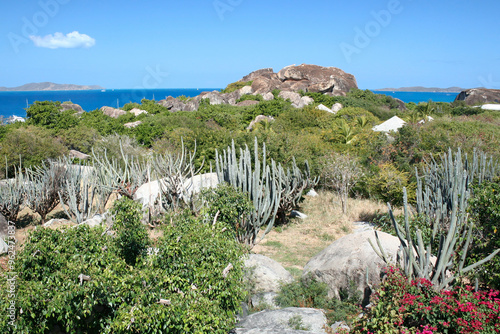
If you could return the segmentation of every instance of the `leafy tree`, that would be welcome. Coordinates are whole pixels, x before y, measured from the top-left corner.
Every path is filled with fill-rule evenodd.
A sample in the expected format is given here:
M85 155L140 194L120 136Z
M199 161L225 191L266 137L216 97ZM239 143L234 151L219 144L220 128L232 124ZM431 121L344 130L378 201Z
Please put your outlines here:
M28 108L26 108L27 122L29 124L35 125L44 126L51 128L55 127L57 123L57 119L60 113L60 107L61 103L57 101L58 102L48 101L36 101Z

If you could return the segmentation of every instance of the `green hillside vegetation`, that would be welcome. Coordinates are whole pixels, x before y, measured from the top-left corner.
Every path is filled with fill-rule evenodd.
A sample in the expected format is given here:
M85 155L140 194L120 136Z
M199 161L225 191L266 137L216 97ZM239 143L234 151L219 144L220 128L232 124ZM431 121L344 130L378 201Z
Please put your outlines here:
M494 169L500 156L500 114L455 103L432 102L404 105L390 97L356 89L343 97L301 92L316 100L312 105L297 109L281 98L263 102L261 97L246 97L260 102L251 106L212 105L203 99L197 112L171 112L151 99L127 104L124 109L140 108L149 112L138 116L128 113L115 119L95 110L80 114L59 110L60 102L38 101L27 109L27 122L0 125L0 175L18 180L11 187L9 183L0 184L0 212L17 224L34 227L23 247L19 248L11 271L18 272L16 297L18 330L33 333L65 332L72 333L187 333L228 333L243 302L252 283L244 280L243 258L271 228L283 230L290 222L289 211L300 208L304 192L312 188L335 191L342 202L342 214L347 216L351 198L388 202L394 207L415 207L416 212L393 217L370 211L368 219L394 235L397 224L406 227L408 242L418 237L419 249L428 244L435 249L440 235L453 240L441 262L456 269L460 260L470 266L495 250L499 245L496 224L498 216L498 169ZM324 286L303 280L284 288L280 296L280 305L328 308L332 320L341 320L357 312L360 301L350 292L343 301L328 300ZM392 287L384 284L372 310L353 327L376 329L383 323L389 333L398 333L398 320L411 330L424 330L420 319L403 319L383 312L396 309L400 300L384 298L383 291ZM71 219L74 225L112 206L107 225L97 228L86 227L38 228L40 221L33 215L22 221L18 211L24 205L40 215L43 223L55 205L63 203L60 215ZM217 170L227 183L188 198L176 188L179 181L194 174ZM148 181L169 176L170 180L157 207L143 208L131 199L138 187ZM499 288L500 276L472 270L466 280L459 277L451 283L456 286L478 279L478 288ZM398 286L415 294L423 292L428 300L436 293L416 273L405 267L405 277L419 283ZM95 167L89 175L66 167L68 150L77 150L90 155L90 160L72 162ZM397 132L388 134L372 131L373 126L396 115L408 123ZM0 284L0 305L5 311L9 306L7 283L3 278ZM337 102L345 107L335 114L317 109L319 103L331 108ZM7 316L0 319L1 332L13 332ZM266 120L247 128L257 115L272 116L275 120ZM487 265L489 271L498 271L500 261L497 256ZM459 221L458 235L450 235L450 222ZM445 207L438 223L434 209L439 206ZM444 197L422 196L428 191L441 192ZM142 121L138 127L128 129L124 123ZM468 259L458 257L468 246L470 250ZM393 271L390 280L399 281L399 269ZM228 91L249 83L235 83L228 86ZM120 201L111 200L112 192L121 196ZM454 174L450 172L455 166L462 166ZM329 241L331 236L315 231ZM451 185L440 181L448 176ZM442 276L438 287L446 286ZM465 223L468 213L472 223ZM459 320L446 318L446 323Z

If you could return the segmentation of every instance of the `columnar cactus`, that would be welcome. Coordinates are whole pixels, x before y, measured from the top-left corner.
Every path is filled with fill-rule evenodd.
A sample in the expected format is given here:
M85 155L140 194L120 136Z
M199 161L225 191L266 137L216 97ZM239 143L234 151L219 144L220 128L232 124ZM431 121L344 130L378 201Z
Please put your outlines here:
M491 159L486 159L484 154L480 155L474 152L472 164L466 158L463 162L460 149L453 160L453 155L450 150L447 156L442 156L440 165L433 159L424 170L424 177L417 176L418 180L417 195L417 214L425 219L427 224L432 225L432 236L428 245L424 244L421 231L417 229L413 238L410 232L410 212L407 201L406 189L404 189L404 226L402 227L396 222L390 204L388 204L390 217L397 235L401 242L403 268L408 278L426 278L432 282L437 291L447 287L461 275L475 269L482 264L492 259L500 250L495 251L484 259L464 268L468 249L472 240L473 225L468 220L467 208L470 195L470 185L475 179L479 182L494 177L497 169ZM377 253L386 261L380 244L378 248L374 247ZM438 240L439 244L438 249L432 249Z
M238 237L239 241L251 247L257 243L272 229L278 209L280 201L280 191L278 187L276 168L271 168L266 162L266 153L265 144L263 145L262 162L259 159L257 139L255 139L253 159L250 151L246 145L245 150L240 149L239 160L236 156L236 151L233 140L231 147L224 150L221 156L216 150L216 170L220 181L224 181L245 193L247 193L254 206L255 210L251 212L245 221L245 226L241 226ZM261 239L257 240L260 229L263 225L267 225L266 229Z
M23 174L20 170L16 170L14 179L8 179L0 181L0 213L9 221L16 222L18 214L23 203L25 198L25 179Z
M64 210L68 217L73 221L79 224L92 217L99 211L101 204L96 196L98 189L96 185L96 175L86 170L87 166L75 165L71 165L68 160L66 166L67 172L62 189L59 193L60 200ZM64 194L66 194L67 199L64 198Z

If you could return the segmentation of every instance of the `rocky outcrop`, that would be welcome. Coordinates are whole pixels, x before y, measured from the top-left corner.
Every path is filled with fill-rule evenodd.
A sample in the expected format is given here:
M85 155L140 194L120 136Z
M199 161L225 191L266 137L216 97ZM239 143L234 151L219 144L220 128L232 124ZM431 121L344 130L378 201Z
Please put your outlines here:
M252 84L243 87L231 93L221 93L217 91L207 92L203 92L199 95L188 100L180 100L171 96L158 102L160 104L173 112L178 111L190 111L197 110L201 99L208 99L211 105L224 104L236 105L236 101L242 96L247 94L260 95L267 101L274 99L273 90L280 90L283 98L291 100L293 108L301 108L314 102L312 98L305 96L301 97L298 91L311 92L317 92L335 96L345 95L352 89L357 89L357 84L354 76L334 67L324 67L316 65L302 64L288 66L276 73L271 68L261 69L253 72L243 77L239 82L252 82ZM248 102L244 101L243 105L249 105L256 102Z
M281 283L288 283L293 281L293 276L277 262L265 256L258 254L250 254L248 258L245 261L245 268L247 268L251 274L249 278L253 281L254 292L278 292Z
M73 110L79 114L83 113L84 112L83 108L79 105L78 104L70 103L65 102L60 105L60 110L63 112L69 110Z
M459 93L454 101L464 101L468 105L475 105L489 103L500 103L500 90L496 89L473 88L475 89L471 89L465 90Z
M145 110L140 109L136 108L134 108L129 111L129 112L133 113L136 117L137 116L141 114L147 114L149 113Z
M264 122L273 122L275 119L271 116L258 115L249 125L246 129L252 131L255 126L257 123Z
M366 298L369 291L367 287L377 288L380 285L382 269L387 266L383 260L376 254L368 240L369 238L375 246L377 245L374 230L364 230L357 233L349 234L337 240L315 256L308 262L304 268L303 276L310 275L320 281L325 282L328 286L330 297L335 297L339 298L339 290L347 291L352 283ZM378 232L379 238L386 254L392 262L396 262L396 257L400 242L398 238L383 232Z
M252 314L237 324L232 333L243 334L257 333L262 334L279 334L286 333L293 334L298 333L326 333L325 328L327 328L327 321L324 312L318 309L290 307L277 310L267 310Z
M108 106L104 106L100 109L103 113L103 114L113 118L117 118L122 115L126 115L124 114L128 113L124 110L113 108Z
M140 125L141 123L142 125L142 121L137 121L133 122L125 123L123 126L130 129L130 128L134 128Z
M90 155L84 153L76 150L70 150L69 153L69 157L73 159L76 158L82 160L86 160L91 157L90 156Z

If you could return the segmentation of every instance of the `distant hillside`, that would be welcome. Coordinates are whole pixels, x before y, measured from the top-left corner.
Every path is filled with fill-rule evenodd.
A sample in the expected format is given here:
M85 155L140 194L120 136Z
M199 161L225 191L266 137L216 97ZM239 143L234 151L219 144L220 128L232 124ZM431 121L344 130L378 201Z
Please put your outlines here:
M390 88L374 89L374 91L388 91L409 92L434 92L453 93L458 93L464 90L463 88L457 87L441 88L433 87L429 87L416 86L412 87Z
M103 87L96 85L92 85L90 86L86 85L64 84L59 84L48 82L44 82L40 83L30 83L17 87L0 87L0 91L38 91L61 90L87 90L100 89L104 89Z

